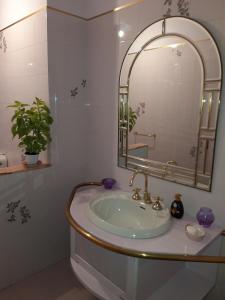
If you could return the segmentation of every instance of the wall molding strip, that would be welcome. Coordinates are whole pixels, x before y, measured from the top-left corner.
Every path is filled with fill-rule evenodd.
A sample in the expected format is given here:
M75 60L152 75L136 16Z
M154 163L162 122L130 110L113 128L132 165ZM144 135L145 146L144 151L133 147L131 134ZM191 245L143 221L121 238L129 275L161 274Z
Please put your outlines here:
M81 20L86 21L90 21L100 17L104 16L108 14L115 13L122 10L133 6L141 3L145 1L146 0L136 0L136 1L120 6L113 9L97 15L93 16L94 17L87 18L59 9L55 8L51 6L45 5L41 7L37 10L12 23L8 25L1 29L0 28L0 32L1 32L13 26L42 11L45 10L49 9L50 10L61 13L68 16L74 17Z
M60 9L55 8L51 6L47 6L49 5L45 6L47 7L47 9L61 13L65 15L71 16L85 21L88 21L88 19L84 17L68 12Z
M90 21L105 15L118 12L119 11L133 6L141 3L145 1L146 0L136 0L136 1L120 6L113 9L97 15L86 19L88 20L86 21Z
M1 32L19 23L40 12L44 10L46 10L47 6L45 5L43 6L37 10L31 13L16 21L12 23L1 29L0 28L0 32Z

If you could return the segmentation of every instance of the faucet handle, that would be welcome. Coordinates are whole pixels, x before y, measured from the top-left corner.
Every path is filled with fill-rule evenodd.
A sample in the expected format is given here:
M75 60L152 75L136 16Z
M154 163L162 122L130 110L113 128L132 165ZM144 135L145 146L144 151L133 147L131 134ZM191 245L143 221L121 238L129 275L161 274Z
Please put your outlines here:
M141 200L141 197L139 193L140 193L141 189L139 188L134 188L133 191L134 192L132 196L132 199L135 200Z
M152 209L157 210L162 210L163 208L162 204L159 202L164 200L162 199L158 196L157 198L156 196L156 199L152 206Z

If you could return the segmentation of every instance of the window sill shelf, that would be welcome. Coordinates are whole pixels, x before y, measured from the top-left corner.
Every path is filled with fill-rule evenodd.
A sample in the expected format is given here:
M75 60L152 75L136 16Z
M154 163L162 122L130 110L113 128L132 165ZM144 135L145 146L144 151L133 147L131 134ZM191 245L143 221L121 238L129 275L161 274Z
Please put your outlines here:
M38 170L50 167L51 165L52 164L44 163L40 163L40 164L33 166L28 166L24 164L15 165L7 167L1 168L0 169L0 176L3 175L5 175L17 173L31 171Z

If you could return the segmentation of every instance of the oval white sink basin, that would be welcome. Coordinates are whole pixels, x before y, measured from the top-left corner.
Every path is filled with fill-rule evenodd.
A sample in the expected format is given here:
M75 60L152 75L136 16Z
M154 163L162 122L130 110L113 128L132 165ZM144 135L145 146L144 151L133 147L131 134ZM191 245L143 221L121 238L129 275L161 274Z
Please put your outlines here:
M150 238L155 237L164 233L170 228L170 214L168 209L164 209L160 211L156 211L152 209L151 205L138 201L133 200L130 193L121 192L113 191L115 192L106 193L102 196L94 200L89 203L88 214L90 220L97 226L106 231L122 236L132 238Z

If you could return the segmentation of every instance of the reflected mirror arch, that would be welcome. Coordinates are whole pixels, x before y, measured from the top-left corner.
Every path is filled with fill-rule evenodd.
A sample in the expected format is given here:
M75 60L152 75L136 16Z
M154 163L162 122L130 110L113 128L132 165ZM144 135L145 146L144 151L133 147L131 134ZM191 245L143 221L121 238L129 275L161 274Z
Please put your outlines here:
M148 43L153 40L168 34L173 35L180 36L191 42L196 48L202 56L204 61L206 73L206 80L211 78L216 79L221 79L222 70L221 67L221 60L219 50L217 45L215 41L209 31L198 22L188 18L182 17L168 17L170 18L162 19L152 24L143 30L136 38L129 48L126 54L122 63L120 78L120 85L124 85L127 84L127 78L126 69L128 69L133 60L131 55L141 52L146 43ZM163 28L165 28L164 33Z
M172 161L176 161L178 166L195 169L197 161L197 156L191 157L191 160L183 156L183 148L189 147L184 142L192 143L198 149L198 137L199 133L198 129L200 124L201 100L203 90L204 74L204 69L202 60L197 50L186 39L176 36L168 35L156 39L152 42L148 43L136 57L130 69L129 76L129 106L135 111L139 110L137 120L135 125L135 129L128 133L128 145L135 145L140 134L144 134L145 130L149 130L148 135L153 137L151 142L142 136L142 141L148 143L149 159L165 162ZM195 72L195 75L190 78L184 75ZM179 118L182 113L185 108L185 118ZM179 143L176 142L178 136L183 136ZM193 62L186 61L192 55ZM164 152L159 150L166 148L171 150ZM157 59L161 60L159 69ZM180 59L181 55L186 58ZM197 80L200 82L196 85ZM188 152L185 156L189 156ZM175 86L173 81L176 81ZM139 102L140 98L142 102Z
M156 22L145 29L139 34L128 50L122 62L119 81L119 135L118 166L130 169L140 168L149 171L153 176L209 191L211 190L213 163L220 97L222 74L222 70L220 54L216 43L209 32L202 25L195 21L184 17L171 17ZM180 57L183 56L184 51L192 52L190 64L198 61L199 67L198 73L202 75L197 80L198 84L195 98L191 93L196 85L194 80L195 72L188 78L184 79L180 91L180 95L177 99L181 98L182 92L186 97L185 112L189 104L189 120L183 128L183 134L181 129L173 143L173 150L169 146L166 122L170 119L164 116L162 112L155 117L161 120L160 126L156 126L158 131L162 124L165 124L163 141L162 127L160 135L152 127L139 133L137 129L140 118L148 120L149 115L147 111L148 101L142 101L144 97L143 90L146 90L146 99L151 97L154 93L150 83L151 73L139 80L141 69L145 73L153 67L154 56L150 62L142 61L142 67L136 75L136 81L133 80L137 66L137 62L142 59L143 53L156 53L155 49L163 49L164 52L170 50L175 53L180 60L174 63L178 68L182 65ZM161 62L160 68L164 65L164 72L160 75L167 73L167 85L172 82L172 77L167 64L168 54L163 60L156 56L154 61ZM160 99L160 94L165 87L166 77L158 85L158 93L156 98ZM132 106L132 94L137 95L133 98L142 98L136 107ZM189 165L180 163L186 160L181 154L186 151L186 158L193 158ZM167 157L161 157L159 149L170 149L167 153ZM191 116L191 104L197 96L195 111ZM144 79L149 87L149 91L140 84ZM192 141L190 135L190 129L194 123L196 132L192 132ZM181 123L185 116L180 110L179 119ZM151 158L148 154L150 148L156 146L155 153L151 149ZM188 60L187 65L181 73L187 75ZM178 123L175 132L182 128ZM152 102L151 111L153 112L155 106ZM173 83L179 82L178 77ZM174 83L173 89L178 90ZM167 98L174 99L167 94ZM173 117L171 109L171 121ZM158 73L159 68L155 69ZM173 151L177 152L176 156Z

